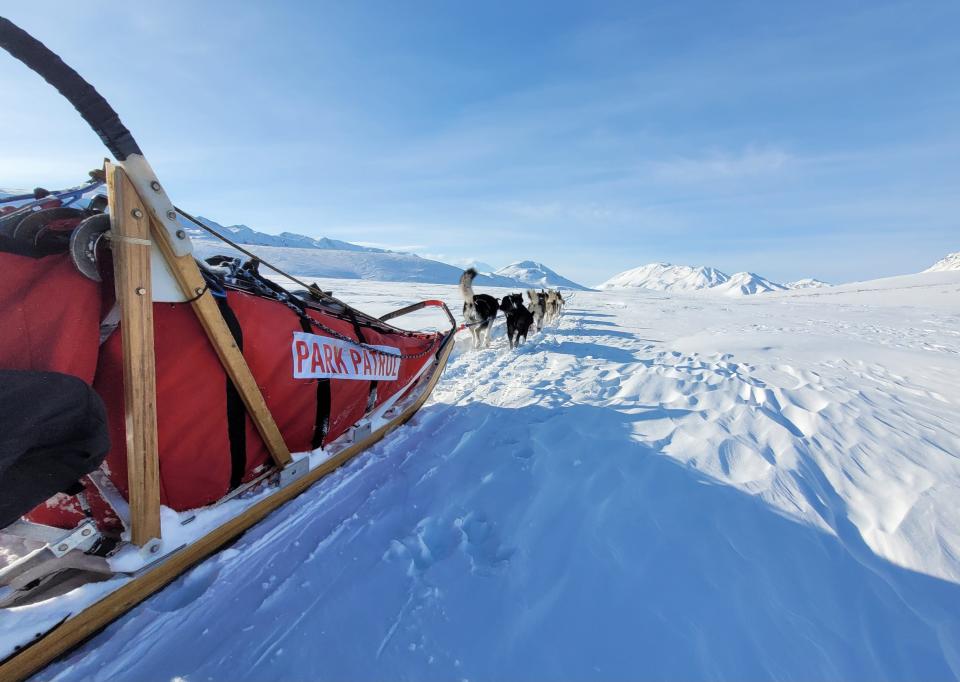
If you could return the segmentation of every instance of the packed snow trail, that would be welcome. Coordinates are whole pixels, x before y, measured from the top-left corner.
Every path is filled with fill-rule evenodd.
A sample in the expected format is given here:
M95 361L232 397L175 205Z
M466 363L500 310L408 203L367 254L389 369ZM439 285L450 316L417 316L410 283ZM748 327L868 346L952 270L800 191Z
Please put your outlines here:
M43 673L43 679L229 680L244 679L848 679L956 679L960 674L960 397L960 274L830 292L778 294L734 301L633 292L577 293L560 322L510 353L501 332L490 349L471 352L462 343L432 399L411 424L338 471ZM324 281L345 299L375 312L396 306L395 286ZM453 287L419 287L405 295L442 295L454 304Z

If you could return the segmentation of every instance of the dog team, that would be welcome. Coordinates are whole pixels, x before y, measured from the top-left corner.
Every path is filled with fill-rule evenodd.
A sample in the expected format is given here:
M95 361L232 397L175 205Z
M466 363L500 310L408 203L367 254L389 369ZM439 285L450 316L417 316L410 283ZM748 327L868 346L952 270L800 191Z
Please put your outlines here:
M460 291L464 299L463 314L467 328L471 331L475 349L488 346L493 325L499 309L503 311L506 317L508 342L511 349L525 341L530 330L538 331L557 320L565 302L559 290L538 291L527 289L528 304L524 305L523 294L515 293L505 296L499 301L491 295L474 293L472 283L478 272L473 268L468 268L460 278Z

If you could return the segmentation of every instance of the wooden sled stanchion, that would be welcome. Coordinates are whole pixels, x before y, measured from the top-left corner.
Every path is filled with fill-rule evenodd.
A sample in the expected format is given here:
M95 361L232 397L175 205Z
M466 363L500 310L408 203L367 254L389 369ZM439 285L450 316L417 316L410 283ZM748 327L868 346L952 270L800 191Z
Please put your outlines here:
M123 327L122 332L126 447L127 459L131 541L140 546L160 537L160 493L156 406L156 382L150 251L151 242L147 209L119 166L106 163L106 172L111 221L111 240L115 279L115 291Z

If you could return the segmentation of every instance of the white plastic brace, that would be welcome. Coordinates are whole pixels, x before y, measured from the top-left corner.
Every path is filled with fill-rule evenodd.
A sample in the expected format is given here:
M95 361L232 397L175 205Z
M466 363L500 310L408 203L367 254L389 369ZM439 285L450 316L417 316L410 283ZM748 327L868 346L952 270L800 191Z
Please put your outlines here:
M120 164L135 187L146 208L167 233L174 252L178 256L186 256L193 252L191 240L178 221L174 206L156 176L148 161L142 155L132 154ZM182 302L187 300L177 283L158 247L154 244L150 246L151 256L151 273L152 297L154 301L169 302Z

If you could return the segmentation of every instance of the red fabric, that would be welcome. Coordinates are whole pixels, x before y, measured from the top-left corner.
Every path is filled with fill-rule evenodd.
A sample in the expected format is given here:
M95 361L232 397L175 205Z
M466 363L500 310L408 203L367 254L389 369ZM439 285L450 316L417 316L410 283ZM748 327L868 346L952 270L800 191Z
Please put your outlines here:
M101 314L100 285L86 278L76 270L67 254L58 254L36 259L0 251L0 270L3 274L3 288L0 300L0 367L11 369L54 371L72 375L92 384L96 366Z
M369 396L370 382L352 380L330 379L331 405L330 416L327 433L322 445L330 443L344 433L363 416ZM355 340L357 336L351 323L328 316L316 310L308 310L308 315L342 335ZM311 332L321 336L331 336L315 327ZM292 355L289 355L291 364L287 370L292 373Z
M59 493L31 511L26 517L29 521L66 529L72 529L85 519L85 515L76 496ZM100 530L120 533L123 528L122 523L111 506L101 495L98 489L85 476L81 481L93 517Z
M238 319L243 333L243 354L288 447L293 452L309 450L313 436L316 408L317 380L293 380L291 353L292 333L302 331L298 314L286 306L273 301L231 290L228 294L228 304ZM249 415L246 420L247 476L259 466L270 461L270 455Z
M0 302L0 368L58 371L77 376L92 384L107 405L112 445L106 468L120 492L127 494L121 327L98 348L100 319L113 300L109 281L101 285L82 277L65 254L36 259L0 252L0 268L4 275L4 289ZM189 304L156 303L154 309L157 385L158 442L160 457L161 501L174 509L183 510L208 505L228 493L232 467L227 421L226 374ZM293 333L302 330L299 316L283 304L232 290L227 299L243 330L243 353L290 450L310 450L316 418L317 380L293 379L291 344ZM371 382L335 379L331 381L331 411L325 445L339 437L364 416ZM75 498L57 496L29 514L34 521L72 528L80 518ZM364 327L366 343L396 347L404 354L420 353L434 343L434 335L383 334ZM432 359L432 355L402 362L397 381L378 381L377 404L381 404L406 385L421 367ZM246 420L246 478L270 459L264 444L248 416ZM307 314L345 337L356 339L353 324L310 309ZM98 521L109 521L110 513L94 489L87 492ZM315 327L311 333L328 335Z
M228 492L231 472L231 460L226 415L226 374L189 304L156 303L154 307L154 320L156 359L158 443L162 503L177 510L199 507L212 503ZM100 361L94 386L106 403L110 422L112 447L107 460L112 481L126 496L127 488L122 363L122 324L101 347Z
M364 333L370 345L381 345L399 348L403 355L415 355L436 345L436 338L432 336L416 335L382 334L373 330L364 329ZM382 381L378 382L376 406L380 405L408 384L425 363L432 361L434 355L429 353L422 357L402 360L397 379L393 381Z
M52 255L37 259L0 251L0 270L3 274L3 289L0 304L0 368L59 372L79 377L89 384L93 382L97 361L101 307L100 285L86 278L77 271L67 254ZM84 518L76 497L58 494L26 515L29 520L64 528L73 528ZM113 512L96 491L88 489L88 501L101 528L116 527L118 522Z

